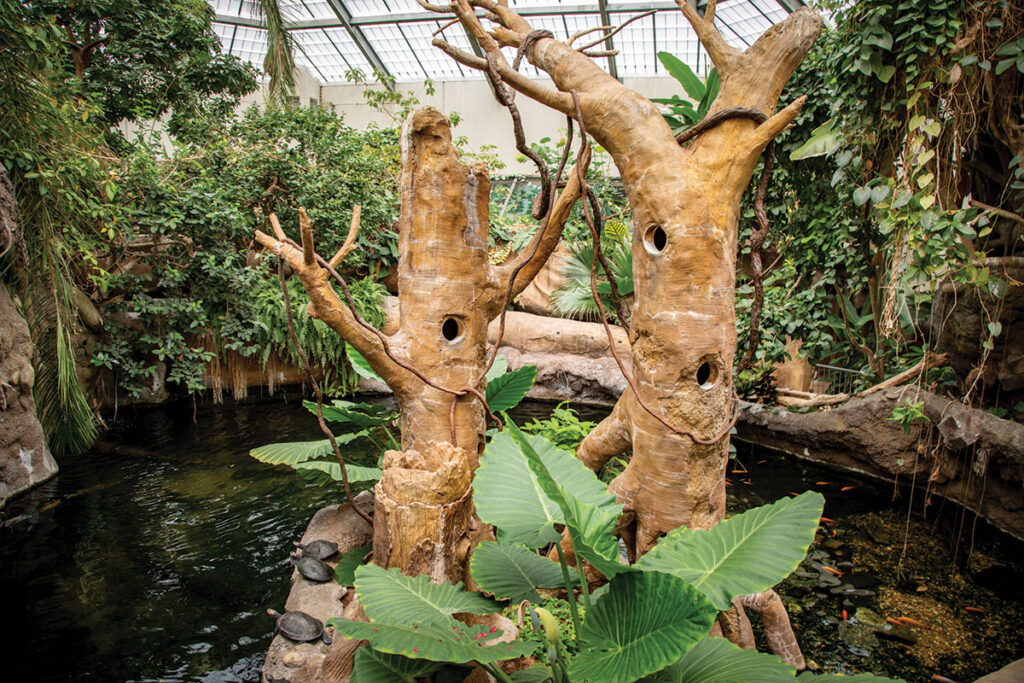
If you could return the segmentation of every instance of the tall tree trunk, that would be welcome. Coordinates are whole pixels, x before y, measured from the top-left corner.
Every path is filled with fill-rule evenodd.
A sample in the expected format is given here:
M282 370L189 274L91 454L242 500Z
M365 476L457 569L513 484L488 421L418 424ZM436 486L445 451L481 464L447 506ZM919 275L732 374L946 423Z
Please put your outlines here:
M499 314L508 297L522 291L556 247L564 223L581 190L574 177L557 200L546 225L537 233L535 252L530 246L518 257L500 266L491 266L488 256L489 180L486 166L462 164L452 143L450 121L437 109L426 107L410 114L401 133L401 209L399 223L399 319L394 333L381 336L361 325L331 287L328 273L312 252L312 232L306 220L302 232L302 246L257 231L257 241L286 259L300 277L311 299L310 314L325 321L358 350L394 392L402 417L402 450L385 454L383 476L375 490L374 561L384 567L398 567L410 575L427 573L435 580L462 581L474 520L469 487L483 447L485 417L482 403L471 393L456 397L451 392L471 387L483 393L486 380L479 381L487 361L487 325Z
M576 94L584 127L614 157L633 213L635 298L630 335L637 393L627 389L613 411L580 446L576 454L592 469L600 469L611 457L631 449L634 453L626 469L610 486L630 518L624 536L634 557L649 550L660 536L680 526L711 528L725 514L725 470L728 454L728 429L735 406L732 376L735 342L734 290L740 201L764 147L793 121L803 103L804 97L775 113L781 90L810 48L822 25L819 15L804 7L773 27L743 53L727 45L714 26L715 1L709 2L703 18L684 0L676 0L718 69L722 87L709 115L736 106L756 109L768 117L761 124L745 118L726 119L681 148L655 104L617 81L579 51L564 43L539 34L503 2L460 0L451 8L488 55L480 59L439 40L434 43L465 65L496 71L508 84L539 102L576 117ZM500 46L521 47L529 61L550 76L558 90L552 90L515 72L500 54ZM497 27L485 31L473 8L486 8ZM641 404L677 429L669 428Z

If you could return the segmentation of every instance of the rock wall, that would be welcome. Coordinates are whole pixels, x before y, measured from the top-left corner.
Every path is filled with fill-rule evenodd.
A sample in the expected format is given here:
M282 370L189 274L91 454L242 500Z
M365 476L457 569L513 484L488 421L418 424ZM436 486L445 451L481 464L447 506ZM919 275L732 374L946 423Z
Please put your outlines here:
M32 365L33 348L27 324L6 283L0 282L0 507L4 506L9 497L51 477L57 470L57 465L48 450L43 432L36 416L33 394L34 372ZM13 189L2 165L0 166L0 252L6 252L5 259L13 268L15 277L24 273L26 259L24 249L20 216Z
M33 394L34 372L31 362L33 348L27 325L5 285L0 284L0 508L9 497L51 477L57 472L57 465L48 450L43 432L36 416Z

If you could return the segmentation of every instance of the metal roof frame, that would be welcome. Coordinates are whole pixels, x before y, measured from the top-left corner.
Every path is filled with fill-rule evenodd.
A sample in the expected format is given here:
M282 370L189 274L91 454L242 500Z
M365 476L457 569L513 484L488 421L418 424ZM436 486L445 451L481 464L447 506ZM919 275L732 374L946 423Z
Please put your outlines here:
M419 57L401 26L403 24L438 21L438 15L427 11L392 11L382 14L353 14L347 0L324 0L335 17L316 17L303 0L299 0L293 6L303 6L311 18L286 20L286 26L293 30L316 29L344 29L371 68L384 75L384 84L390 88L397 79L364 31L365 26L397 25L399 32L420 70L429 77L431 72ZM566 15L593 15L604 25L613 25L612 14L635 14L652 10L677 10L676 2L669 0L657 0L649 2L630 2L602 0L586 3L579 0L556 4L557 0L552 0L551 4L518 7L516 11L523 16L561 16L567 32L569 27L565 22ZM243 3L239 3L238 15L217 11L213 21L236 28L243 27L260 30L264 23L257 17L243 15ZM806 4L803 0L773 0L787 14ZM721 26L745 46L751 43L727 21L720 21ZM608 72L617 79L620 74L620 63L612 56L608 58ZM771 23L772 19L754 0L744 0L752 6L764 21ZM347 67L349 62L333 39L325 32L326 37ZM702 14L708 0L686 0ZM299 48L321 78L325 78L323 71ZM605 49L614 51L614 39L610 37L605 40ZM471 39L470 46L476 51L480 49ZM653 45L656 53L658 42L655 34ZM738 5L738 0L723 7ZM383 7L388 8L388 2L384 0Z

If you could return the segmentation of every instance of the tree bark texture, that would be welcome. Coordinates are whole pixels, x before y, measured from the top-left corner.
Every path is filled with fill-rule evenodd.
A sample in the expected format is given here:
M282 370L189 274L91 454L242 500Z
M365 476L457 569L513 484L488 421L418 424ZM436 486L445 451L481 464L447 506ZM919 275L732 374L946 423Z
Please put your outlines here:
M487 325L500 313L507 299L519 293L535 276L557 244L565 221L581 190L574 175L554 204L547 222L521 255L499 266L490 265L488 250L490 180L484 164L464 165L452 143L450 121L439 111L429 106L411 113L401 132L401 208L399 221L398 320L390 322L388 333L376 333L361 324L331 286L329 274L312 252L312 228L304 221L302 246L257 231L257 241L285 259L299 276L310 297L309 314L326 322L358 351L393 390L402 416L401 435L403 452L387 453L383 476L376 489L374 561L387 568L395 566L410 574L429 573L434 580L461 581L473 518L469 487L484 443L485 417L482 403L471 393L456 397L450 392L472 387L483 393L486 381L478 381L487 365ZM454 399L454 419L450 419Z

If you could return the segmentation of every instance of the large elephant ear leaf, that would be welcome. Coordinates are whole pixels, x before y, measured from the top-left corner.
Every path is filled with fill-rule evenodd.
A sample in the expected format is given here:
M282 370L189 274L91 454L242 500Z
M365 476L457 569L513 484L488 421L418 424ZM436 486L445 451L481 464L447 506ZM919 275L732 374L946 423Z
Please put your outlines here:
M325 456L332 452L329 440L323 440L299 442L274 443L258 447L250 450L250 456L262 462L270 464L281 464L292 465Z
M300 474L312 474L315 480L316 474L325 475L334 481L343 481L341 467L337 461L320 460L322 461L303 462L293 465ZM345 475L349 483L374 482L378 481L382 475L382 470L378 468L359 466L346 463Z
M611 581L609 590L588 612L580 632L581 648L567 672L573 680L601 681L608 683L626 683L661 670L678 660L704 637L713 624L717 611L704 595L682 580L667 574L655 572L637 572L617 575Z
M500 600L510 599L514 604L524 601L541 602L536 588L563 588L564 582L560 565L536 553L523 545L503 542L483 541L475 547L471 560L471 572L474 580L481 589ZM575 569L570 569L570 581L575 585L579 583L579 576Z
M560 509L576 553L608 578L634 569L619 562L618 542L613 533L623 506L617 504L597 477L578 460L565 452L566 458L554 459L551 468L535 447L545 448L552 445L541 437L528 437L509 420L508 433L520 448L540 488ZM584 483L581 492L570 486L566 473L571 472Z
M441 667L440 663L427 660L409 658L399 655L383 653L375 650L370 647L361 647L356 651L351 679L353 683L416 683L423 677L432 674Z
M463 590L463 584L432 583L426 574L408 578L397 569L386 570L376 565L361 565L355 572L355 587L365 614L376 622L399 625L420 624L434 624L449 627L452 620L450 615L457 613L490 614L501 610L501 604L476 592Z
M641 683L749 683L754 680L760 683L794 683L795 670L781 661L779 657L771 654L761 653L751 649L742 649L725 639L705 637L687 652L679 661L655 674L641 679Z
M561 538L554 528L555 523L564 523L560 509L541 489L520 449L506 431L496 434L486 446L473 482L475 507L481 520L496 527L498 540L514 543L520 543L532 548L544 546Z
M561 539L554 529L554 525L566 523L561 509L540 485L520 444L507 431L496 434L484 450L474 481L474 502L481 519L497 528L497 539L536 548ZM522 435L557 483L587 503L599 507L615 506L614 497L608 493L604 484L570 452L560 449L541 436Z
M537 374L536 366L529 365L507 373L488 381L486 388L486 400L491 411L495 413L511 409L520 403L533 385Z
M733 597L768 590L794 571L804 557L817 529L824 504L824 498L817 492L807 492L799 496L752 509L721 522L709 530L677 529L671 532L637 562L636 567L642 570L664 572L686 580L705 594L719 610L729 609Z
M496 642L503 635L500 629L493 632L485 626L467 626L449 617L446 626L427 624L396 625L378 622L370 623L337 618L329 620L327 624L345 637L368 640L374 649L382 652L438 662L468 663L474 661L487 663L529 655L536 649L536 642L517 640L510 643Z

